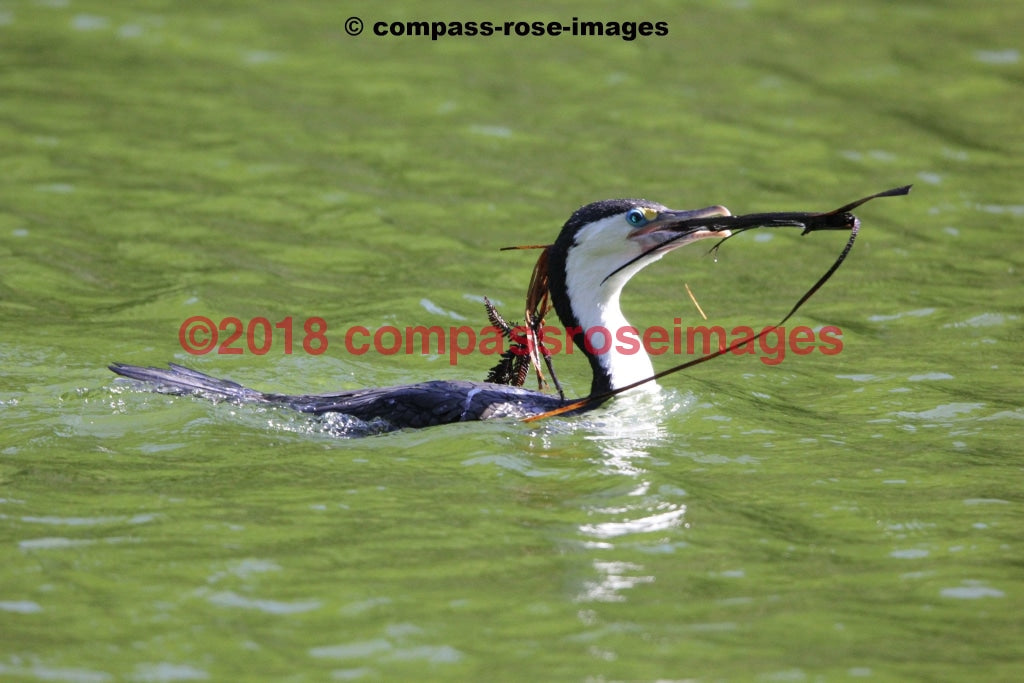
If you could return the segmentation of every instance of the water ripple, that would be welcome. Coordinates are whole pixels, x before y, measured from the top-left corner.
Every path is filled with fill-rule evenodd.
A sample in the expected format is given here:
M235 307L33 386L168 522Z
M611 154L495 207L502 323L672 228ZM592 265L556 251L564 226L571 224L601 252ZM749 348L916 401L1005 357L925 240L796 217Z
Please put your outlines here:
M985 403L965 403L955 402L950 404L940 405L932 409L921 411L899 411L895 413L897 416L908 419L921 420L947 420L959 415L973 412L985 406Z
M677 507L679 508L637 519L584 525L580 527L580 531L586 534L597 538L606 539L634 533L647 533L666 530L680 525L687 509L684 504Z
M161 683L176 681L199 680L206 680L210 677L207 672L189 665L177 664L166 662L151 664L139 664L131 680Z
M320 600L308 600L291 602L252 598L242 596L232 591L224 591L208 596L207 600L212 604L227 607L236 607L246 609L253 609L272 614L291 614L307 612L317 609L322 605Z
M923 317L931 315L936 312L936 308L924 308L887 315L879 314L869 316L868 320L872 322L885 322L900 319L904 317Z
M608 602L623 602L626 598L619 592L646 583L654 583L655 577L648 575L631 574L642 571L643 567L634 563L613 561L594 561L594 568L603 575L599 580L585 582L582 593L576 598L581 601Z
M942 597L960 599L1003 598L1006 595L1003 591L985 586L976 581L964 581L965 585L940 589L940 594Z

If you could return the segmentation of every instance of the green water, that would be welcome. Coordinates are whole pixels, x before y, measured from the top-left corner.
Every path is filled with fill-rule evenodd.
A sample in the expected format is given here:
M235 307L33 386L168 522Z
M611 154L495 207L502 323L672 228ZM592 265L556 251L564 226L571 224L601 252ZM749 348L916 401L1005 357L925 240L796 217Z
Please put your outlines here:
M1017 2L630 3L613 10L569 2L511 12L500 3L403 4L0 2L0 676L21 680L1019 680L1024 673L1024 515L1021 388L1024 69L1019 49L1024 13ZM172 360L269 391L312 392L440 378L483 378L493 358L350 355L331 333L351 326L483 324L482 295L515 316L534 256L496 251L501 245L550 242L573 208L598 198L641 195L681 209L723 203L735 212L829 209L866 194L909 182L914 193L861 207L862 234L847 263L792 323L843 329L843 352L790 357L772 367L751 356L722 358L666 380L661 403L623 401L598 415L529 425L497 421L345 441L292 414L126 391L104 367L111 361L156 365ZM689 283L713 325L774 323L832 262L845 237L791 232L734 238L714 261L696 247L673 254L631 282L623 306L636 326L700 321L682 286ZM629 41L574 36L431 40L373 37L375 20L559 20L667 20L669 35ZM178 343L178 326L191 315L328 321L329 352L189 356ZM578 359L561 358L560 376L578 394L590 381ZM361 15L367 32L350 38L343 28L348 16Z

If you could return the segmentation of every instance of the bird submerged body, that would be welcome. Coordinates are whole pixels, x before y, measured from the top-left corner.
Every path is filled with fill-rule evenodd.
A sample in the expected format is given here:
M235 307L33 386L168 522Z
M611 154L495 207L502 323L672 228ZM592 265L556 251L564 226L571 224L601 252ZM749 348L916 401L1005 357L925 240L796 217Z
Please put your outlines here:
M569 402L554 395L501 384L460 380L437 380L398 386L360 389L322 394L294 395L260 392L232 381L213 377L171 362L168 369L115 364L109 368L119 375L150 383L158 393L194 396L219 401L259 404L289 408L309 415L342 414L376 426L375 431L422 428L458 422L503 418L525 418L565 406Z
M605 401L604 394L651 377L654 371L646 352L623 353L610 343L604 352L594 351L587 331L598 327L607 335L630 327L619 307L620 291L632 276L670 251L701 238L729 236L729 229L707 229L693 222L730 215L721 205L693 211L676 211L649 200L622 199L601 201L580 207L565 223L556 242L547 249L547 277L551 304L567 330L576 330L571 339L590 361L593 377L586 405L571 412L594 409ZM574 402L557 395L489 382L439 380L391 387L362 389L315 395L287 395L261 392L172 363L168 368L143 367L116 363L109 368L119 375L149 383L156 392L238 402L281 406L312 415L341 414L383 426L380 431L433 426L450 423L508 417L526 418L565 408Z

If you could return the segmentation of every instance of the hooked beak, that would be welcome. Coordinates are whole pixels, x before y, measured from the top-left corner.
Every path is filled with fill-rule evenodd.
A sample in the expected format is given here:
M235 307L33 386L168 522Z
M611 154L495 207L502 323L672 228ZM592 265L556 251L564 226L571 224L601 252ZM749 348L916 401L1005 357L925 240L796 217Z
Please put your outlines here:
M647 224L631 232L627 237L641 244L646 255L652 252L665 252L697 240L710 237L728 237L732 234L728 229L715 227L713 219L717 217L731 216L731 212L724 206L717 205L695 210L681 211L672 210L659 212Z
M602 284L618 273L634 263L653 257L658 259L663 254L697 240L710 237L728 237L732 234L729 229L715 226L714 218L731 216L731 212L724 206L717 205L701 209L686 211L667 210L658 212L649 218L648 223L630 232L626 237L641 245L642 252L614 270L602 280Z

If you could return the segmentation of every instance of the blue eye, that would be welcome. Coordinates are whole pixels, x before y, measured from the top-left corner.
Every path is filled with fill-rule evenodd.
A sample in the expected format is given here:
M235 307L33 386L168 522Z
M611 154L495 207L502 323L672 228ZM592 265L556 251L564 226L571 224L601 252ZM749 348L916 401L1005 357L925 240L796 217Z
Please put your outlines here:
M639 208L632 208L626 215L626 219L629 224L635 227L642 226L648 222L645 211Z

